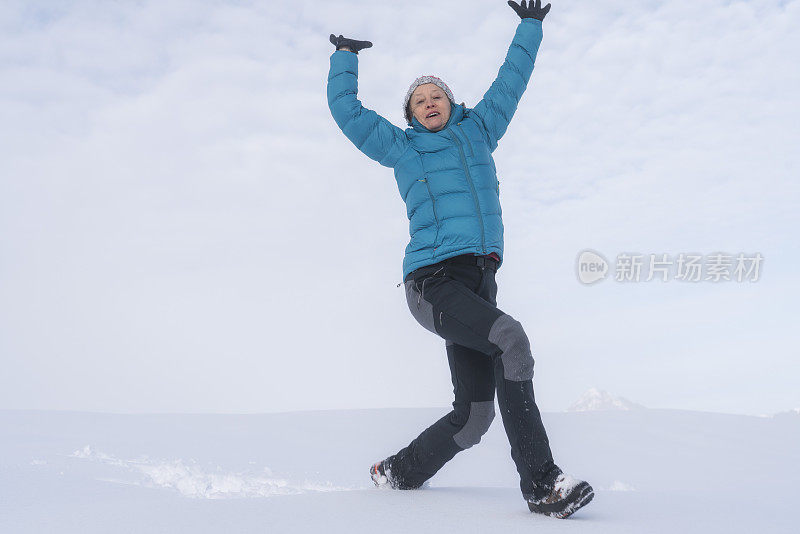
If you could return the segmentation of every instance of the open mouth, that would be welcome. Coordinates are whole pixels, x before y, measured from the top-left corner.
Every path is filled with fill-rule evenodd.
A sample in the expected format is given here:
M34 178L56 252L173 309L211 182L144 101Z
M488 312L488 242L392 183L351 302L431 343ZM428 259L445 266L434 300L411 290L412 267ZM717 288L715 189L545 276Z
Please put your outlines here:
M433 112L427 115L426 114L426 119L427 119L438 116L441 114L438 112Z

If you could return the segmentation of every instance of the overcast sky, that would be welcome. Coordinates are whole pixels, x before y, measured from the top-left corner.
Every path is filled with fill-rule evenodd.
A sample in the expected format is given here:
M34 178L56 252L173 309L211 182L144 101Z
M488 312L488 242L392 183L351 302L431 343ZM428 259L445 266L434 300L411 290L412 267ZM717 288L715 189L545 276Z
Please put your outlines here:
M0 17L0 407L128 412L256 412L304 409L447 406L452 394L443 341L415 323L398 284L409 227L392 172L361 155L338 130L326 106L325 89L333 33L374 41L374 47L360 54L360 96L363 103L402 127L402 98L415 76L435 73L449 83L457 101L475 105L498 71L519 19L503 0L288 2L34 2L2 1ZM592 385L654 408L681 408L755 414L778 412L800 406L799 296L800 112L800 1L609 2L553 2L531 83L496 154L506 232L504 265L498 274L500 308L522 321L535 349L537 399L544 410L562 410ZM585 287L575 277L576 256L591 247L613 262L619 253L662 254L762 253L759 282L603 282Z

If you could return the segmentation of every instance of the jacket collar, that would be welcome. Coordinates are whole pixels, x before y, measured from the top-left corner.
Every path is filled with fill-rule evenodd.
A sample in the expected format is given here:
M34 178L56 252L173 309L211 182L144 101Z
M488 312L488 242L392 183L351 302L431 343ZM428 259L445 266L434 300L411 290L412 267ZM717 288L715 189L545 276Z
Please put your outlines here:
M466 109L464 103L457 105L451 103L451 115L444 129L440 130L440 133L454 124L462 120L465 114ZM439 133L437 132L432 132L425 127L414 117L412 117L411 128L418 133Z

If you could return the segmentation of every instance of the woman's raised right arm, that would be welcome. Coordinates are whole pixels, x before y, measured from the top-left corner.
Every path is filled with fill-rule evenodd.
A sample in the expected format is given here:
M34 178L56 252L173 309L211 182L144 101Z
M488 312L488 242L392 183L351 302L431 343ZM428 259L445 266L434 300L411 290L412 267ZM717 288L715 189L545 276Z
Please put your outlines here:
M372 44L364 45L365 41L355 41L331 35L331 41L337 48L330 58L330 69L327 82L327 101L333 117L339 127L350 141L367 156L385 166L393 168L405 149L407 141L404 131L373 111L365 108L357 98L358 59L357 52L363 48L368 48Z

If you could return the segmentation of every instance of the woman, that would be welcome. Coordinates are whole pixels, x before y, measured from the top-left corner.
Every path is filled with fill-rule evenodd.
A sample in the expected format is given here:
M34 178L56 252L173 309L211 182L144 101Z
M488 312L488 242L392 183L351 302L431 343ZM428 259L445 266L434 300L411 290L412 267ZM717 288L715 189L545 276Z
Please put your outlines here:
M331 113L344 134L367 156L394 170L400 193L407 206L411 237L403 262L403 276L409 309L419 323L444 339L455 392L454 410L421 433L408 446L369 469L374 483L397 489L417 489L457 453L478 443L493 421L495 390L513 458L519 473L522 493L531 511L564 519L591 500L594 492L589 484L564 475L554 462L538 408L535 403L532 382L534 362L527 337L520 323L497 308L495 274L503 259L503 229L497 179L492 154L505 131L529 80L542 36L542 22L551 5L542 8L540 0L524 2L507 2L522 19L497 78L475 108L456 105L450 88L438 77L422 76L413 82L402 105L409 128L404 131L361 105L357 97L357 53L373 44L330 35L337 49L331 57L327 94Z

